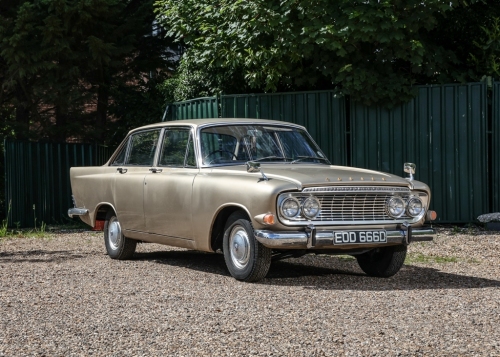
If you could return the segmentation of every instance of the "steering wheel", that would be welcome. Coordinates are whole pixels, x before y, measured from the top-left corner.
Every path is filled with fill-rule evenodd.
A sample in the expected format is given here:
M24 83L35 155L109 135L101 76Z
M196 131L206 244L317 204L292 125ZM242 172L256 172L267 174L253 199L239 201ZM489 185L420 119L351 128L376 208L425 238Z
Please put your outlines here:
M232 158L233 156L236 160L237 158L237 157L234 153L227 150L223 150L222 149L218 150L215 150L206 155L203 159L204 164L206 160L211 156L217 153L223 153L231 155ZM215 160L215 158L212 160L211 160L207 163L208 165L212 164Z

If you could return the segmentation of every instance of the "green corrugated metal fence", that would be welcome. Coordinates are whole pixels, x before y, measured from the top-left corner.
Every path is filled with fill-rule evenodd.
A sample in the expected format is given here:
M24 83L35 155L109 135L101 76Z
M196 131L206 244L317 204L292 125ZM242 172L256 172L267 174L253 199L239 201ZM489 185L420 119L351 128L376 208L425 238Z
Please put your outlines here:
M403 175L403 163L408 161L417 163L417 178L429 184L433 192L432 208L438 211L440 223L465 223L473 221L481 214L500 209L500 83L494 83L492 107L488 106L488 89L485 83L472 83L464 85L419 86L417 97L408 103L389 110L378 107L367 107L354 102L349 105L347 114L345 98L336 96L334 91L264 94L220 95L221 117L264 118L294 122L305 126L333 163L364 167ZM195 116L201 111L194 101L188 101L188 114L190 118L214 116L206 115ZM492 111L490 123L488 113L489 107ZM180 108L183 102L175 104Z
M112 152L109 148L97 145L87 144L60 144L13 141L7 140L5 144L5 181L6 203L11 205L8 218L11 226L18 224L22 227L35 227L35 216L37 227L43 222L47 224L64 222L67 218L67 209L72 207L69 174L69 168L73 166L79 166L102 165L107 161Z
M488 102L488 88L483 82L461 85L419 86L417 98L408 103L389 110L378 107L367 107L354 102L346 107L346 99L335 95L335 91L303 92L267 94L223 95L219 97L200 98L170 105L169 120L217 117L263 118L292 122L305 126L333 163L375 169L403 176L403 162L415 162L417 166L416 178L430 185L433 195L431 207L438 211L439 222L456 223L473 222L479 214L500 211L500 83L493 83L491 106ZM92 145L24 143L6 141L6 202L12 201L9 223L20 222L22 226L33 226L35 214L38 222L61 222L71 204L68 173L71 166L103 164L111 153L108 149Z
M222 117L271 119L290 122L305 126L311 135L328 157L335 164L346 165L346 139L345 102L344 97L337 96L334 91L320 91L318 92L302 92L269 94L221 95Z
M390 110L378 108L370 108L354 103L351 107L352 141L353 165L403 175L403 162L414 162L417 166L417 178L431 186L433 196L431 206L439 213L442 221L453 222L470 222L489 209L488 175L487 90L486 83L473 83L466 85L451 85L418 87L418 96L409 103Z
M181 102L172 103L169 107L169 113L167 113L167 120L181 120L186 119L209 118L219 118L219 107L217 97L205 97L203 98L198 98Z
M493 108L491 125L492 133L491 145L492 175L492 183L491 187L492 193L491 197L492 199L492 212L500 212L500 83L496 82L493 86Z

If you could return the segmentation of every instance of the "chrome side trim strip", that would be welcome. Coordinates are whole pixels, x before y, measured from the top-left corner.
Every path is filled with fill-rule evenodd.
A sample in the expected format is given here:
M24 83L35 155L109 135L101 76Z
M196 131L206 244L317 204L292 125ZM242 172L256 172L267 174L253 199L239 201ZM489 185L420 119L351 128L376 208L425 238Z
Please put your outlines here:
M84 208L70 208L68 211L68 215L71 219L72 218L75 216L81 216L85 215L89 213L89 210Z
M277 248L286 249L292 248L307 249L308 235L305 231L283 231L255 230L255 236L258 241L265 246L271 248ZM387 243L380 244L346 245L339 246L333 244L334 233L340 231L348 231L346 230L316 230L315 235L316 245L312 248L335 248L340 249L358 247L384 246L387 244L402 244L406 233L402 230L387 230ZM430 241L436 238L436 231L432 228L414 228L412 231L412 242L421 241ZM358 228L351 231L361 230Z

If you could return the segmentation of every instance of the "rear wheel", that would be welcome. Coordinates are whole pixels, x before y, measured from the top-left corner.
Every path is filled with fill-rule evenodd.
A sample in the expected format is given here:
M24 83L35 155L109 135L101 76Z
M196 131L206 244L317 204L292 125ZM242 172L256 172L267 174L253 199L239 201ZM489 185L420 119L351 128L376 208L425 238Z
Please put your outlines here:
M407 246L401 245L395 245L397 246L392 246L375 249L360 255L355 256L360 267L367 275L375 277L390 277L396 274L402 268L407 252Z
M130 259L133 255L136 249L137 241L132 239L127 238L123 235L120 223L114 211L109 211L107 214L104 227L104 239L107 253L110 258L114 259L123 260Z
M249 282L254 282L263 279L267 274L269 270L271 262L271 249L264 246L255 239L253 227L243 212L235 212L229 217L225 227L225 231L223 241L223 249L226 265L231 275L238 280Z

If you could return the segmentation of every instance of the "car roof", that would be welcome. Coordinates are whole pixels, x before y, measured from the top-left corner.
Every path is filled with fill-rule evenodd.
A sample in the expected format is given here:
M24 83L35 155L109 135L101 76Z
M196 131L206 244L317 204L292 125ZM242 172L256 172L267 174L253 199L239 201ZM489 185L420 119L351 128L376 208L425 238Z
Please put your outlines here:
M205 119L197 119L181 120L162 122L157 123L144 126L131 130L130 133L141 130L145 129L162 127L167 126L190 126L195 128L204 126L208 126L222 124L229 124L233 125L242 124L274 125L285 125L303 128L305 127L299 125L288 122L282 121L264 119L244 118L207 118Z

